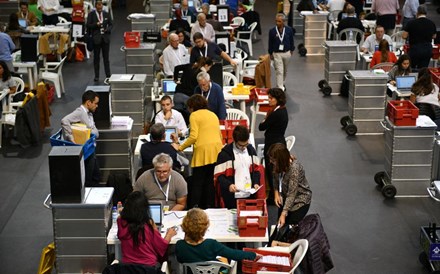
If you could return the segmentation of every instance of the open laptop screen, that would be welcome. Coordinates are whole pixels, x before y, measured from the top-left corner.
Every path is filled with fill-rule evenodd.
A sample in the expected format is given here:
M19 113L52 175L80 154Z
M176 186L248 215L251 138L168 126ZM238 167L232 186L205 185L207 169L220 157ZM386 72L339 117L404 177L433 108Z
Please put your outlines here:
M416 77L412 76L396 76L396 85L397 89L411 89L412 85L415 83L416 79Z
M19 25L24 28L27 28L27 23L26 19L18 19Z
M176 83L172 80L171 80L166 79L162 80L162 91L165 93L174 93L176 90Z
M153 220L157 226L161 226L162 224L162 206L159 202L158 204L150 204L149 208L151 216Z

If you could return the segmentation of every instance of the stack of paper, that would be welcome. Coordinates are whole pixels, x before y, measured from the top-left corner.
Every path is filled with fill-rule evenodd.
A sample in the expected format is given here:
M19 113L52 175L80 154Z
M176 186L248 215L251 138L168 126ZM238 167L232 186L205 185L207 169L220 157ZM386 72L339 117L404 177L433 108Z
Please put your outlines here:
M74 141L77 144L85 144L90 137L91 131L85 124L77 123L71 125L72 133Z

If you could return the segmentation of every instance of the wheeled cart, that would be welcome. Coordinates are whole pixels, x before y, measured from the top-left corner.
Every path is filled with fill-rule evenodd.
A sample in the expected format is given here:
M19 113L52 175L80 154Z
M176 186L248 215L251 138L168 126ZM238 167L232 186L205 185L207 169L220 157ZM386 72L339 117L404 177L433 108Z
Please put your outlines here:
M311 11L302 11L301 15L304 19L304 31L303 29L304 37L304 46L307 51L307 55L324 55L324 49L322 48L322 44L326 39L327 17L328 12L324 12L314 13Z
M434 273L439 273L440 271L440 228L435 226L427 227L425 226L420 228L420 244L422 248L422 252L419 255L419 262L427 268Z
M434 137L436 126L434 123L422 126L395 126L387 116L382 124L385 129L385 171L376 173L374 177L375 182L382 187L382 193L386 198L401 197L427 197L426 189L431 185L431 175ZM397 188L399 190L397 195ZM422 117L429 119L425 116Z
M386 85L388 78L388 74L377 74L371 71L361 70L350 70L347 77L350 82L349 89L348 112L349 116L343 116L340 121L348 136L353 136L357 134L366 135L376 135L383 134L383 129L380 123L385 115L386 99Z
M318 85L321 91L327 96L333 94L339 94L343 78L345 74L348 70L354 70L356 66L357 52L358 45L352 41L325 41L322 46L325 48L325 58L324 79L319 81Z

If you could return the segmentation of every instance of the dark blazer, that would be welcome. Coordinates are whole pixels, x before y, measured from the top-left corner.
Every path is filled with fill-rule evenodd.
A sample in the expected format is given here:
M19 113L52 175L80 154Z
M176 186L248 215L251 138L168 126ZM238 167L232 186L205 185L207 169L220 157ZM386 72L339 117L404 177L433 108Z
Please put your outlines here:
M95 10L93 10L93 11L89 13L87 21L87 27L93 37L94 44L101 44L101 42L108 43L110 43L110 37L111 31L113 26L112 21L108 13L104 11L102 11L103 17L103 21L102 26L104 29L104 34L101 34L100 28L98 25L99 21Z

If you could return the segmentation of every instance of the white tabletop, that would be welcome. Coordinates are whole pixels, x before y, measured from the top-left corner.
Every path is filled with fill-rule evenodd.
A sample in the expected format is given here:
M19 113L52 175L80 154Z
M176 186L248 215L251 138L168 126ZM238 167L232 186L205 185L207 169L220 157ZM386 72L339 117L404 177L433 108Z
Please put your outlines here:
M249 100L249 96L251 95L234 95L232 94L232 90L233 86L225 86L223 87L224 99L227 100L240 100L238 101L245 100Z
M70 30L71 29L65 26L32 26L34 27L29 27L28 30L32 33L40 33L53 32L64 33L68 33Z
M236 223L236 214L234 214L235 210L221 209L208 209L204 211L208 214L210 222L210 226L207 231L205 237L215 239L220 242L264 242L268 240L267 229L264 237L240 237L238 234L238 229ZM172 238L170 244L174 244L179 240L184 238L184 233L180 226L184 217L187 212L185 211L169 211L164 214L163 221L163 228L160 230L163 237L167 229L174 226L178 227L177 235ZM113 225L108 235L107 240L107 245L119 245L120 241L117 237L117 225Z
M146 143L142 140L146 140L148 143L150 140L150 134L146 134L148 135L139 135L139 137L138 137L134 153L135 156L139 156L140 154L140 150L143 143ZM192 153L193 151L193 146L190 146L183 151L186 153ZM181 142L182 143L185 141Z

